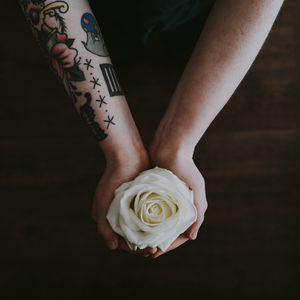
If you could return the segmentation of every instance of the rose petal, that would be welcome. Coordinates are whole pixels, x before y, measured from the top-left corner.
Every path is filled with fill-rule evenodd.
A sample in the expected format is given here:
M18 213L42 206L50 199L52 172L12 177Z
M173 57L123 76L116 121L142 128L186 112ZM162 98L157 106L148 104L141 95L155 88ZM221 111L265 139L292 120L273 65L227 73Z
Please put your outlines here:
M164 251L168 248L179 235L187 230L190 225L194 223L197 217L197 213L196 208L193 203L193 192L189 190L187 185L169 170L157 167L143 172L132 181L123 184L116 189L114 198L107 214L107 218L113 229L127 241L128 245L131 249L151 247L158 247Z

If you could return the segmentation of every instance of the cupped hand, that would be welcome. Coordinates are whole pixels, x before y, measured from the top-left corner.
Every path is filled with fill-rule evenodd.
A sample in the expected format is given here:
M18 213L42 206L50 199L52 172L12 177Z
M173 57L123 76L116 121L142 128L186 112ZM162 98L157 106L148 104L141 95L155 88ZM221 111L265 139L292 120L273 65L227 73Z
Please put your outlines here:
M197 236L200 227L204 219L204 215L207 208L207 203L205 189L205 183L204 179L202 175L196 166L193 160L191 155L186 154L183 152L166 151L166 152L154 149L154 151L150 151L151 162L153 166L157 166L163 168L169 169L177 176L187 184L189 185L189 188L193 190L194 198L194 203L196 207L197 211L197 220L182 234L174 241L168 249L164 252L159 249L157 252L152 255L155 258L178 247L189 240L195 240Z
M98 231L105 242L109 249L113 250L118 248L130 252L144 255L146 256L151 255L157 252L157 248L151 248L135 251L130 250L123 238L114 232L107 220L106 216L111 203L114 197L114 193L115 189L125 182L131 181L133 179L141 172L149 168L149 161L147 157L145 158L139 159L139 154L135 155L132 152L131 158L124 159L116 161L113 160L108 162L105 171L96 188L92 208L92 214L93 218L97 224Z

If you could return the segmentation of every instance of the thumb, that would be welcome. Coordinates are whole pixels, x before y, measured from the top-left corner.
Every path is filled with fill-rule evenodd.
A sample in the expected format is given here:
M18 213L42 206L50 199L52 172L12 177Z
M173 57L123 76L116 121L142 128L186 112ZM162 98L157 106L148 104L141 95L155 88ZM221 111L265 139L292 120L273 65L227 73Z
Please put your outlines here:
M189 239L194 240L197 238L197 235L200 228L204 220L205 212L207 208L207 202L205 198L201 203L199 201L195 201L195 203L194 203L197 210L197 218L195 222L190 226L186 232L186 235Z
M200 176L197 178L197 182L194 186L194 204L196 208L197 212L197 219L190 227L186 232L186 236L194 241L197 237L198 232L204 220L205 213L207 209L208 205L206 195L205 182L203 176L199 173Z
M194 240L197 238L197 235L200 228L204 220L204 217L200 217L198 216L197 220L190 226L186 232L186 235L189 239Z

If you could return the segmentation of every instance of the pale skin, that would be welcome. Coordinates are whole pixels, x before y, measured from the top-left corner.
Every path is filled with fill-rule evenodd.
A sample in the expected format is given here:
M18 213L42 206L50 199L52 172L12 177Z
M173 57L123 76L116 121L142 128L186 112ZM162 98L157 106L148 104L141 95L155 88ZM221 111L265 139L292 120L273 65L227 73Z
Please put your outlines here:
M283 2L279 0L245 0L241 1L229 0L218 0L212 9L198 42L180 80L164 116L160 123L148 150L144 146L129 109L125 97L121 95L110 97L105 87L103 75L99 70L93 70L93 75L98 78L106 98L108 110L114 117L115 123L106 130L107 136L98 143L106 159L106 168L97 186L93 202L92 215L97 224L98 231L110 249L120 248L130 252L125 242L111 228L105 218L115 190L121 183L131 180L142 171L154 166L164 167L172 171L193 189L195 202L198 212L198 219L186 232L179 236L166 252L174 249L189 240L194 240L203 221L207 205L204 179L193 160L193 155L195 147L208 127L229 99L252 64L271 28ZM86 36L84 31L80 31L77 24L83 14L91 11L87 0L69 1L70 10L64 15L68 29L67 36L80 41L84 41ZM63 43L59 43L53 50L64 68L70 68L74 63L74 51L70 49ZM76 50L80 56L90 59L97 65L104 63L110 63L110 58L98 56L86 51L81 44L77 43ZM90 82L89 72L83 70L86 78L80 82L71 82L79 89L91 94L93 100L99 97ZM91 105L95 114L95 119L103 129L107 125L104 121L108 115L104 110L99 108L96 101L92 101ZM147 256L157 257L163 254L162 250L149 248L137 253ZM85 100L83 96L78 96L75 106L79 113ZM46 5L55 1L46 1Z
M170 102L168 109L160 123L150 148L150 155L152 163L172 170L192 187L194 191L195 203L198 209L198 220L188 230L185 235L180 236L168 250L172 250L190 239L196 238L199 229L203 221L203 216L207 205L203 178L192 160L195 147L211 123L230 98L249 69L262 46L271 28L282 5L283 0L245 0L241 1L229 0L218 0L212 10L204 28ZM159 257L163 252L159 250L153 257Z

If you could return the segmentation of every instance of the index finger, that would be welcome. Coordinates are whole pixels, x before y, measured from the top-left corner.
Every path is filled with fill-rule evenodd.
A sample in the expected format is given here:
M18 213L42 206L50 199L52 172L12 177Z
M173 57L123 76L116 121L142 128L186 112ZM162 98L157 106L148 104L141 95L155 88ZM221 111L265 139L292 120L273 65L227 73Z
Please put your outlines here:
M183 244L190 239L183 234L181 234L170 246L166 251L162 251L161 249L157 249L159 250L151 257L156 258L166 253L175 249Z

